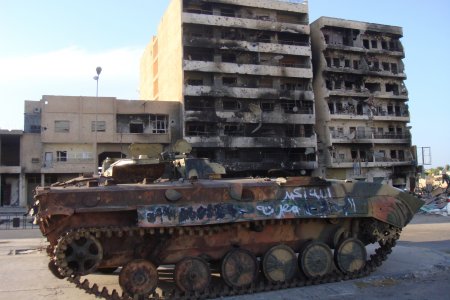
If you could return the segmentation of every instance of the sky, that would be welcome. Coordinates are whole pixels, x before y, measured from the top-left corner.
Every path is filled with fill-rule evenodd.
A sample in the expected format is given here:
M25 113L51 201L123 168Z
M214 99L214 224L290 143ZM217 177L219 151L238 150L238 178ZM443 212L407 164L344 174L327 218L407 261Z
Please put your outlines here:
M96 92L95 70L98 65L103 69L99 81L99 96L109 96L121 99L139 99L139 62L145 47L156 32L159 21L170 0L133 0L129 1L109 0L39 0L0 0L0 129L23 129L24 100L40 100L43 95L94 96ZM450 98L446 88L450 86L450 79L447 62L450 46L450 0L421 1L417 0L379 0L375 1L353 0L309 0L309 16L311 22L322 16L400 26L404 34L402 41L406 56L404 60L407 77L405 83L408 90L413 142L418 148L419 159L422 147L431 147L431 167L450 165Z

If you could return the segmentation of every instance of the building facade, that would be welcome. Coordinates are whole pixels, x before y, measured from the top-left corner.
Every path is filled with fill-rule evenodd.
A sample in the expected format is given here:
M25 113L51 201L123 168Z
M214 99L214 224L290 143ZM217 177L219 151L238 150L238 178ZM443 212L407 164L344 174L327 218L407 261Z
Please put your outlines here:
M25 101L24 131L0 131L0 154L1 204L2 208L26 207L32 204L34 187L64 181L85 174L92 174L97 171L106 157L115 158L129 158L133 156L129 146L132 144L139 145L143 151L167 148L181 138L179 128L180 102L121 100L110 97L43 96L40 101Z
M408 92L404 83L406 76L402 60L405 56L401 41L402 31L400 27L322 17L311 24L311 31L314 73L314 87L317 123L316 128L318 135L319 161L318 175L330 178L347 179L362 179L370 181L388 183L398 187L410 188L415 182L416 150L411 145L411 137L409 128Z
M298 1L215 0L209 1L186 0L172 0L162 19L157 34L146 48L141 63L141 99L173 100L182 103L182 136L192 145L194 155L209 158L224 165L230 174L265 174L272 169L289 171L296 174L309 174L317 168L314 95L312 89L312 74L310 36L307 2Z

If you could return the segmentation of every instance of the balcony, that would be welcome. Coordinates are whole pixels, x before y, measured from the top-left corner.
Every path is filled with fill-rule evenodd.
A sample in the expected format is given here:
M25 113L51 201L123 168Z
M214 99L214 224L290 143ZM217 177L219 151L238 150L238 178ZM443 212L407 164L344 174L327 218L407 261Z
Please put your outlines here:
M252 137L230 136L215 136L212 134L209 136L185 136L184 139L194 147L204 147L208 148L210 147L233 148L288 148L311 147L316 148L316 136L308 137L295 137L297 138L275 136L265 137Z
M201 111L185 110L185 121L213 122L238 123L259 123L262 117L262 123L283 124L315 124L315 116L312 109L301 109L297 114L287 113L278 106L272 112L264 112L261 114L261 118L253 113L249 112L231 111Z
M260 75L278 77L289 77L312 78L312 70L309 65L294 65L290 67L280 65L276 66L257 64L246 64L228 63L224 62L220 63L205 61L200 61L184 60L184 64L183 71L196 71L212 73L244 74L253 75Z
M290 55L305 56L311 57L311 49L308 43L284 43L263 39L253 41L221 39L210 37L193 37L183 36L183 44L186 46L210 48L226 50L226 49L250 52L274 53Z
M371 157L365 160L343 159L338 159L336 158L332 159L331 163L328 167L335 168L364 168L384 167L403 166L407 166L416 164L412 159L403 159L381 158L375 158Z
M346 67L326 67L324 71L329 72L344 74L351 74L368 76L381 77L389 77L404 80L408 77L406 75L403 71L394 73L390 71L386 71L379 69L367 70L363 70Z
M362 47L358 47L349 45L337 44L326 44L326 49L335 50L346 52L363 53L375 54L392 56L393 57L404 58L405 56L404 51L401 49L391 49L393 50L385 49L367 49Z
M373 137L375 143L397 143L395 144L410 143L411 141L411 135L408 133L375 133L374 132Z
M182 13L182 23L206 25L209 26L232 27L261 30L282 32L286 31L309 35L310 33L310 29L308 24L298 24L277 22L272 20L253 19L247 18L241 18L238 16L228 16L212 15L212 11L202 10L191 10Z
M272 88L256 87L233 87L227 86L221 87L202 85L190 85L186 84L184 94L187 96L201 96L224 97L238 98L261 99L281 99L288 100L290 99L295 100L302 99L310 101L314 101L314 95L312 91L296 90L281 90Z
M341 143L345 144L352 143L373 143L384 144L388 143L393 144L407 144L411 143L411 135L408 133L370 133L360 132L346 133L346 134L339 132L331 132L330 136L332 143L338 144Z
M355 114L346 110L341 110L343 111L338 111L334 113L330 113L330 120L363 120L386 121L397 121L408 122L410 121L409 112L405 111L400 113L388 113L385 111L379 111L381 112L376 111L372 113Z
M367 98L371 96L382 99L387 99L407 101L408 99L408 92L401 93L387 92L378 91L372 92L367 89L348 89L338 88L340 89L327 90L328 98L329 96L352 97L356 97Z

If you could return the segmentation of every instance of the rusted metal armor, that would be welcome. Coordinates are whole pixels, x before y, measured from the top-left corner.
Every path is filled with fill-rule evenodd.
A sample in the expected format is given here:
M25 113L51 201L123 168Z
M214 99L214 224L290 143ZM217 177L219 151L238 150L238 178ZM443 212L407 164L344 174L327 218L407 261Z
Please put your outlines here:
M50 270L60 278L67 278L88 292L109 299L134 297L193 298L214 297L297 286L360 277L372 271L385 260L399 236L400 232L422 205L422 201L410 194L387 185L362 182L347 183L308 177L273 178L217 179L217 166L210 166L206 160L182 159L174 164L180 171L179 178L148 183L117 183L111 178L85 180L89 184L60 184L56 186L36 189L36 218L42 232L49 241ZM81 278L100 270L116 270L123 295L103 289ZM161 294L155 294L159 284L158 274L163 267L171 269L176 287ZM378 243L379 247L373 255L367 255L366 244ZM211 273L220 273L220 283L211 281ZM155 166L162 175L160 163Z

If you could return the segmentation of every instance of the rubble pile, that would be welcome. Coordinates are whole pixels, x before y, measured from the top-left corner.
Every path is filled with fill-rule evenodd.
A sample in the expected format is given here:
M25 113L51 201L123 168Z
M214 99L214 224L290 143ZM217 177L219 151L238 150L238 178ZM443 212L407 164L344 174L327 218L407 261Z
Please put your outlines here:
M431 193L427 193L422 195L422 199L426 202L421 208L421 212L429 214L437 214L445 216L450 216L450 192L447 192L444 188L438 187L431 191Z

